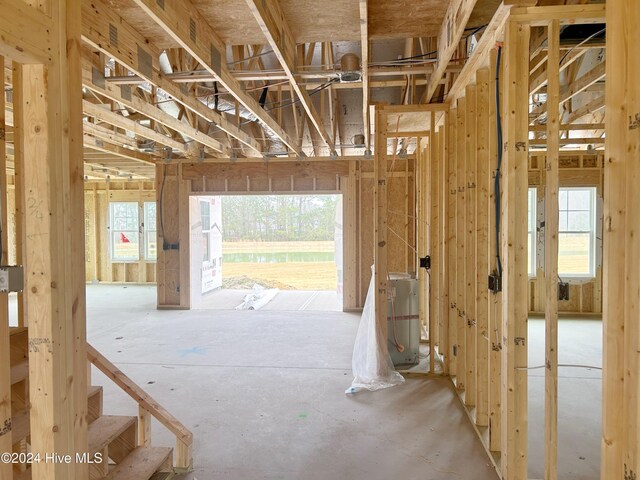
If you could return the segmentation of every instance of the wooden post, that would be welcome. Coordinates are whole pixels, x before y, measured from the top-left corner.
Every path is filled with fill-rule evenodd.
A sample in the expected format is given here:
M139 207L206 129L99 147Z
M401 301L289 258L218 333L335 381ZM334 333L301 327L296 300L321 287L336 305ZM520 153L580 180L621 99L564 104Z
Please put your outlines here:
M6 427L11 425L12 414L11 409L10 343L9 324L8 293L0 295L0 453L7 452L12 452L12 440L11 429ZM0 252L0 266L8 262L8 229L7 214L8 190L5 142L5 95L4 90L0 94L0 213L2 250ZM13 478L12 465L8 462L0 462L0 478L9 480ZM0 71L4 76L5 59L0 54Z
M476 184L476 120L476 85L468 85L465 90L466 95L465 132L465 164L466 186L465 198L466 204L466 216L464 237L465 247L464 282L465 291L466 333L466 384L465 405L475 407L477 394L477 361L476 356L477 348L476 309L476 285L475 236L476 212L475 208Z
M465 295L466 291L464 283L465 259L465 230L466 206L465 137L466 131L465 126L466 98L464 97L458 100L457 113L456 142L456 179L457 183L456 206L456 289L457 321L457 370L456 385L459 390L465 390L467 377L466 354L466 330Z
M449 323L449 277L447 269L449 264L448 253L448 215L449 203L448 170L447 166L449 147L447 124L450 113L445 113L444 125L439 128L441 150L439 176L439 207L438 211L439 221L438 229L439 241L439 288L440 294L438 312L441 325L441 343L440 352L443 357L443 374L448 376L450 372L451 350Z
M29 365L31 416L31 448L33 453L68 455L87 451L87 407L85 309L85 266L83 256L73 255L78 251L84 251L84 209L80 67L80 5L76 2L54 1L50 8L55 27L52 60L51 65L15 65L14 70L14 100L16 159L24 176L19 195L24 206L23 259L25 266L25 312L29 326ZM80 463L41 462L32 464L33 478L88 478L88 465Z
M458 317L456 304L457 300L457 274L455 273L457 249L456 223L457 171L456 165L457 159L456 152L457 134L456 136L457 109L450 110L447 120L447 143L448 147L446 187L447 209L446 235L447 241L446 253L447 257L446 271L448 288L448 305L444 305L448 310L449 346L449 374L458 381L459 371L457 365L457 356L453 353L458 347L457 325Z
M481 426L488 426L489 418L489 365L490 337L488 321L489 306L487 280L489 272L489 264L488 260L489 250L488 237L489 193L487 180L490 170L490 153L489 149L490 137L494 133L489 118L490 105L489 84L489 71L486 67L477 71L477 146L476 215L476 275L475 279L476 291L477 366L478 386L478 392L476 406L476 423Z
M426 232L427 216L425 210L426 199L425 182L428 156L425 149L422 145L422 139L418 137L416 151L416 168L415 183L417 211L417 251L416 268L418 283L419 294L418 298L419 306L419 320L421 328L427 329L427 300L426 296L427 288L427 273L424 269L420 268L420 258L425 257L427 253L426 246Z
M425 180L425 186L428 192L428 207L425 213L425 217L428 221L429 230L427 231L428 249L429 254L432 260L432 268L428 275L428 280L429 301L428 308L429 330L429 371L435 374L435 367L436 347L438 339L436 324L437 325L436 303L437 301L437 277L435 264L437 257L435 247L436 241L437 209L436 194L437 184L438 140L435 125L435 113L431 111L429 145L429 155L428 176Z
M343 193L343 200L344 204L343 211L344 252L342 261L344 266L343 271L343 310L348 311L357 308L357 293L358 289L357 274L357 229L358 225L357 218L357 161L354 160L349 162L349 176L345 182L346 186Z
M626 201L626 181L629 171L629 158L627 154L627 137L629 133L628 116L634 114L626 107L631 84L637 89L637 72L630 72L628 64L631 44L630 31L637 28L632 24L630 10L634 8L636 16L639 6L632 0L625 0L607 5L606 19L608 28L607 37L606 127L606 156L604 178L603 299L603 415L601 480L628 477L625 454L627 447L625 428L629 423L625 410L621 410L620 399L625 397L626 384L625 353L625 280L624 273L628 260L625 254L625 241L624 234L627 220ZM635 74L636 78L629 84L629 79Z
M151 438L152 417L149 411L144 408L143 406L139 405L138 408L139 411L138 416L138 445L147 447L151 446Z
M527 221L528 153L528 94L530 25L507 21L505 37L505 85L503 114L506 145L504 151L502 179L502 227L501 232L503 264L503 334L502 357L502 433L501 466L503 479L527 480L527 432L528 420L527 397L527 330L528 310L526 290L528 286L527 263Z
M387 221L387 118L381 106L375 109L375 151L374 174L374 288L376 325L378 329L377 339L382 348L386 350L387 334L387 277L388 273L387 260L387 246L388 242Z
M490 376L489 413L490 417L489 430L490 443L489 447L492 452L498 452L501 448L501 395L502 373L501 347L502 343L502 292L491 293L488 306L489 326L489 341L490 349L489 364ZM495 130L497 123L496 81L497 63L497 49L493 49L490 53L490 98L489 123L493 129L490 137L489 148L489 157L491 166L484 181L488 183L488 187L490 194L489 207L490 211L489 218L489 263L491 272L498 272L496 253L497 246L496 223L496 202L500 202L500 198L496 198L495 191L495 177L498 160L498 150L497 137ZM503 81L503 75L499 78Z
M559 182L559 96L560 92L559 77L559 60L560 27L558 20L552 20L548 26L547 93L547 152L546 157L544 249L546 298L545 303L545 349L546 353L545 386L545 440L544 455L545 461L544 476L545 480L557 480L558 392L558 244L559 212L558 194Z

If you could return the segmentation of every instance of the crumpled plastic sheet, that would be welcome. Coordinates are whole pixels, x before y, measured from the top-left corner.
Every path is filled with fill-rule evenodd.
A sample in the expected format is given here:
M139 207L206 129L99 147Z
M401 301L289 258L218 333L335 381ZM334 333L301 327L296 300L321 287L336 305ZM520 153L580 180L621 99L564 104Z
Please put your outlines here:
M258 284L254 284L251 292L244 297L242 304L238 305L235 309L240 310L256 310L267 304L270 301L279 293L279 289L268 289Z
M372 391L392 387L404 383L405 379L394 367L385 340L384 331L387 327L386 323L382 326L378 326L375 317L375 297L374 280L372 276L355 340L352 362L352 367L354 378L352 384L344 393L351 394L364 390Z

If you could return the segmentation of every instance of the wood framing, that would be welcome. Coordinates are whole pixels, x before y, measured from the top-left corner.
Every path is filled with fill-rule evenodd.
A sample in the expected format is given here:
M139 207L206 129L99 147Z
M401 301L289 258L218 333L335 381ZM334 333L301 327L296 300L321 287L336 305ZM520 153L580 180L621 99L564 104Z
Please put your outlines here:
M502 361L501 470L504 479L527 479L528 440L527 435L528 416L527 403L527 326L528 314L526 300L521 293L527 288L527 225L523 220L527 214L527 197L528 113L529 48L530 25L510 21L507 23L505 37L505 65L503 121L505 136L502 211L501 247L504 267L502 282L503 288L502 314L503 320Z
M558 476L557 468L558 430L558 245L559 211L558 191L559 185L559 161L560 87L559 83L560 43L560 26L558 20L552 20L548 26L548 51L547 68L548 76L547 99L547 141L545 203L545 224L544 228L545 242L545 278L546 290L545 313L545 471L545 480L555 480Z
M302 152L297 144L258 103L254 98L247 94L241 86L237 79L231 75L226 64L226 49L222 41L203 18L198 9L188 0L180 2L164 2L158 3L152 0L134 0L144 11L201 64L246 108L254 115L295 153L301 156ZM192 29L195 34L191 34Z
M326 130L323 120L317 112L312 100L304 87L299 82L294 74L296 45L288 24L281 9L278 0L247 0L247 4L255 17L268 42L283 68L290 82L292 88L298 97L311 122L324 142L333 153L335 146L333 141Z

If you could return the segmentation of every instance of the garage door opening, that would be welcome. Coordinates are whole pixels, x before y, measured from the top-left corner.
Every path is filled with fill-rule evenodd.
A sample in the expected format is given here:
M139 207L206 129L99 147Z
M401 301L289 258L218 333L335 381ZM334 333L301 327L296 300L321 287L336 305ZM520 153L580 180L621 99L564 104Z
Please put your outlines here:
M342 195L299 194L295 195L247 195L195 196L190 198L191 237L192 307L202 309L245 309L342 311Z

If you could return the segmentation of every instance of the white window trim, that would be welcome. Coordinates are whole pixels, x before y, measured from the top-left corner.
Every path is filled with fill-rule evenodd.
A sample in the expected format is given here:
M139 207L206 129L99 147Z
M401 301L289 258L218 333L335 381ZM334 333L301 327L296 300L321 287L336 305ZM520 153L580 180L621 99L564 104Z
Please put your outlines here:
M531 246L531 250L528 254L530 258L533 271L528 273L528 278L532 279L537 277L537 272L537 203L537 187L528 187L527 199L528 203L530 196L533 196L532 207L532 215L534 222L533 227L533 231L529 233L529 214L527 217L527 237L532 236Z
M143 243L144 256L144 260L149 263L157 263L158 248L159 242L158 238L157 225L153 225L153 228L149 228L147 225L147 204L156 204L156 222L157 220L157 213L158 207L155 201L143 201L143 223L142 228L144 244ZM147 255L148 249L148 235L146 234L154 232L156 237L156 258L152 258Z
M109 238L109 259L111 263L138 263L142 257L140 250L141 245L140 238L140 209L139 202L135 201L134 202L128 201L113 201L109 203L109 222L108 226ZM138 257L116 258L114 256L114 247L113 210L112 205L117 204L123 204L135 204L138 212L138 229L134 232L134 230L127 230L125 231L134 233L138 236Z
M596 274L596 251L597 245L596 241L597 219L597 188L594 186L582 186L578 187L560 187L558 191L565 190L588 190L590 193L590 198L592 219L591 228L589 234L589 273L583 273L573 274L571 273L562 273L558 267L558 274L562 279L581 280L591 280L595 278ZM562 234L585 234L585 231L559 231L559 236Z

